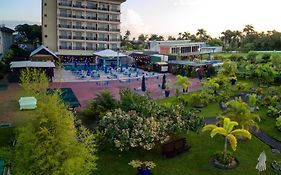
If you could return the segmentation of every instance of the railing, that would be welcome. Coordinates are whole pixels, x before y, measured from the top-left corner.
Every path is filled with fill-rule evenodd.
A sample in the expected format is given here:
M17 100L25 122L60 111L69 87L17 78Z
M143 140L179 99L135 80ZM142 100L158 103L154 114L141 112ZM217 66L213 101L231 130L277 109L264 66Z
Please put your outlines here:
M120 19L110 19L110 21L116 22L120 22Z
M85 27L85 29L90 30L97 30L97 28L95 27Z
M109 18L103 18L99 17L98 20L105 21L109 21Z
M70 36L66 36L60 35L59 38L62 39L72 39L72 37Z
M110 41L120 41L120 39L111 38Z
M59 24L59 27L62 28L71 28L71 25L61 24Z
M72 3L69 3L61 2L57 4L60 6L71 7L72 5Z
M87 16L87 19L93 20L97 20L97 17Z
M68 14L60 13L59 16L62 17L72 17L72 14Z
M97 10L98 8L97 4L96 6L88 5L87 4L86 8L89 9Z
M73 36L73 39L78 40L84 40L86 38L82 36Z
M97 38L95 37L86 37L86 40L97 40Z
M109 41L109 38L98 38L99 41Z
M73 29L84 29L86 27L82 26L77 26L73 25L73 27L72 25Z
M98 28L99 31L109 31L109 29L107 28Z
M73 50L85 50L85 47L73 47Z
M116 32L120 32L120 29L110 29L110 31Z
M59 49L67 49L72 50L72 46L59 46Z
M114 12L120 12L120 9L113 8L109 9Z
M109 11L109 7L105 8L106 7L98 7L98 10L107 11Z

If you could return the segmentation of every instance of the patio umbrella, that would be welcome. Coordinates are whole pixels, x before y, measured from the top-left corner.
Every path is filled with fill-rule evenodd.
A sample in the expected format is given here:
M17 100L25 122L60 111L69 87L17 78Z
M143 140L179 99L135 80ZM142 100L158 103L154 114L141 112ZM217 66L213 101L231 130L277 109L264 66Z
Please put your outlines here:
M87 70L87 63L85 63L84 66L84 70Z
M261 172L266 170L266 155L264 151L260 154L260 155L258 159L258 164L257 162L256 168L259 172L260 175L260 171Z
M77 68L77 60L74 60L74 67Z
M162 84L162 89L166 89L166 75L164 73Z
M141 89L144 93L146 90L145 77L144 75L142 78L142 84Z

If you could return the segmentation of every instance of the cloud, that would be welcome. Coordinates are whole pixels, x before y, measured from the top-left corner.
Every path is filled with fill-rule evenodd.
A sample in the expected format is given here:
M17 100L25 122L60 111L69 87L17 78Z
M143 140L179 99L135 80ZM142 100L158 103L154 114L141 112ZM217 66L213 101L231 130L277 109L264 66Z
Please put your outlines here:
M127 9L122 15L121 17L122 21L121 26L121 33L124 34L128 29L131 33L131 37L136 37L140 35L138 34L145 34L149 33L149 27L145 25L142 18L136 11L131 9Z

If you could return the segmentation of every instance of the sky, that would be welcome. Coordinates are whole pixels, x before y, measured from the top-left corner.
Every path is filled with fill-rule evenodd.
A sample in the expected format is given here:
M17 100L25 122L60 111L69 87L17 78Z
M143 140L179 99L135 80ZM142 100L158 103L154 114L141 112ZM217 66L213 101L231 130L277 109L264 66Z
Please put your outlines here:
M121 29L123 32L129 30L133 37L137 37L140 33L149 34L154 33L166 36L171 35L177 36L178 32L185 32L196 33L197 29L202 28L206 30L211 36L215 37L219 36L221 32L228 29L235 30L242 30L246 24L250 24L254 26L257 31L264 31L276 29L276 30L281 31L281 22L280 24L281 15L280 10L281 4L281 0L128 0L122 4ZM23 21L40 22L41 18L41 0L0 0L0 23L4 23L8 21Z

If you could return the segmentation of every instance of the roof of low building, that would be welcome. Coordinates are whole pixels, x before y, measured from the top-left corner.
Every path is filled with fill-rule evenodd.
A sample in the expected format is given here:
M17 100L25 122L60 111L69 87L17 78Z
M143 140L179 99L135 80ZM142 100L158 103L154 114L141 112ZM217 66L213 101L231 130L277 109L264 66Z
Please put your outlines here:
M57 58L58 58L56 54L43 45L42 45L39 47L30 54L30 58L31 57L39 53L40 51L45 50L46 51L51 55Z
M37 61L14 61L16 62L11 62L10 65L11 70L13 68L29 68L27 67L36 68L55 68L55 64L53 62L49 61L45 62Z

